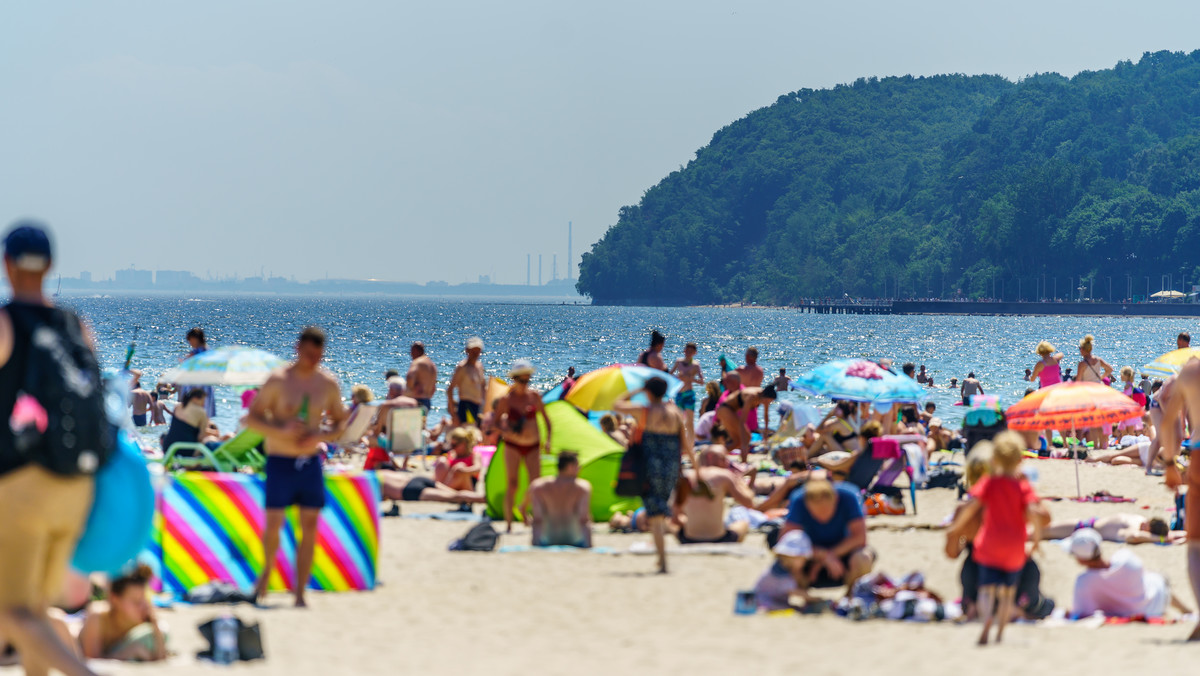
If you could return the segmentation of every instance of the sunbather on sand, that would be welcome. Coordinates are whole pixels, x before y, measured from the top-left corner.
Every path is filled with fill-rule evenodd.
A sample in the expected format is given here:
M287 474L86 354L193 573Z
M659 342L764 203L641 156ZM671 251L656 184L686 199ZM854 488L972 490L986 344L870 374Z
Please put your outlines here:
M677 537L681 544L729 542L740 542L749 530L749 524L743 520L726 527L724 519L725 497L730 497L737 503L753 509L753 494L749 487L737 478L729 468L724 446L711 445L698 452L700 468L686 471L676 490L675 513L681 527Z
M471 491L456 490L427 477L417 476L404 472L385 470L377 470L376 475L380 483L382 498L386 500L417 501L426 501L452 503L484 503L486 499L484 495Z
M1107 541L1129 544L1157 543L1162 544L1180 544L1186 541L1186 531L1172 531L1165 520L1158 518L1148 519L1139 515L1127 514L1119 514L1106 517L1089 519L1079 521L1060 521L1052 523L1044 529L1042 535L1044 540L1058 540L1070 537L1075 531L1086 528L1095 529Z
M134 571L116 578L110 583L107 601L96 601L89 607L79 639L85 658L94 659L107 659L138 662L161 661L167 657L165 636L157 620L155 610L147 594L147 587L152 577L152 571L143 564Z

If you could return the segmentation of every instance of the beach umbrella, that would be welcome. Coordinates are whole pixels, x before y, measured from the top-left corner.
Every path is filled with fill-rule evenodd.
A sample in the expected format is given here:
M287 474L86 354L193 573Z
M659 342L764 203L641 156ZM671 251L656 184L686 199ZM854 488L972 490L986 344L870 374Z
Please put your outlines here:
M1140 417L1144 411L1143 407L1131 398L1108 386L1093 382L1072 381L1061 383L1038 389L1007 409L1006 414L1007 424L1010 429L1026 431L1054 429L1081 429L1116 423Z
M667 397L672 398L683 389L683 381L664 372L642 365L617 364L592 371L579 377L564 399L582 410L611 410L616 399L624 393L642 388L649 379L655 377L661 378L667 382Z
M1200 358L1200 348L1192 348L1188 347L1171 351L1157 358L1154 362L1144 365L1141 370L1143 374L1165 377L1169 377L1177 374L1184 364L1193 358Z
M1026 431L1071 429L1074 437L1077 430L1091 428L1124 421L1140 417L1144 412L1143 406L1121 392L1100 383L1072 381L1055 384L1042 388L1026 396L1006 411L1007 426L1014 430ZM1079 462L1076 456L1075 467L1078 497L1082 496L1079 477Z
M793 381L794 388L814 395L836 399L887 405L898 403L916 403L926 395L925 387L907 376L899 375L870 360L862 359L844 359L830 362L802 374Z
M210 385L241 386L261 386L273 371L287 364L284 360L269 352L247 347L234 346L208 350L187 359L163 374L160 380L177 385L192 386Z
M1178 291L1170 290L1162 290L1164 291L1157 292L1151 295L1151 298L1180 298L1185 296L1186 294Z

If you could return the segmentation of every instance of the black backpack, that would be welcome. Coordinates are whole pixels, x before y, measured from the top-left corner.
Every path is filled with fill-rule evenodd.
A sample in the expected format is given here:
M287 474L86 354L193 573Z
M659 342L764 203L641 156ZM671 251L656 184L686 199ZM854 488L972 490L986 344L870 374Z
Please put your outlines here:
M499 534L487 521L474 526L460 539L450 545L450 551L485 551L489 552L494 550L499 540Z
M108 421L105 412L104 389L97 359L86 339L79 318L69 311L51 309L44 313L10 305L7 311L13 322L15 343L23 348L24 356L16 406L36 410L35 402L44 411L45 419L13 430L13 448L21 464L34 462L57 475L94 475L110 457L115 446L116 430Z

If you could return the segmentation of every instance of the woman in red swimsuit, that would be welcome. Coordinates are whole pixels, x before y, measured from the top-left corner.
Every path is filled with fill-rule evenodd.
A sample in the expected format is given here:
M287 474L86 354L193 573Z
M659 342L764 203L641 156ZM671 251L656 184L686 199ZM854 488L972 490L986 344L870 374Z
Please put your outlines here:
M536 369L528 360L516 360L509 374L513 384L509 392L497 401L495 415L501 434L507 483L504 501L504 510L507 532L512 532L514 498L520 487L519 478L521 464L525 466L529 483L540 477L541 462L540 451L544 448L549 452L551 440L551 424L546 415L540 394L529 386ZM527 493L520 509L523 516L528 512L529 499ZM540 415L544 424L545 438L541 435L536 417Z
M459 491L470 491L475 490L482 467L482 460L476 448L481 438L479 431L474 426L465 426L454 429L449 436L451 451L440 458L434 468L434 480Z

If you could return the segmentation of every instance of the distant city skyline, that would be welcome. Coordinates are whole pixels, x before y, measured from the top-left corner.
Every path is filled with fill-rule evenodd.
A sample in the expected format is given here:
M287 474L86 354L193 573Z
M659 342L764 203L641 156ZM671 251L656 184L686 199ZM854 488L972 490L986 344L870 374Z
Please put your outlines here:
M557 277L576 276L581 255L650 187L685 164L724 126L796 89L829 87L870 76L989 73L1013 79L1051 70L1068 76L1160 50L1190 51L1199 47L1200 3L1179 1L1137 4L1101 0L1087 5L1016 0L1000 5L933 0L917 4L862 0L844 3L736 3L693 0L583 4L537 0L509 3L395 3L382 0L174 3L134 0L118 3L15 3L6 9L0 35L9 58L0 60L0 83L9 104L0 107L0 227L24 216L45 219L58 237L57 271L70 278L85 270L100 278L122 269L187 269L214 276L251 275L264 267L285 278L357 277L395 281L473 281L482 275L501 283L522 284L541 254L545 279L558 256ZM568 256L567 222L574 222L573 245Z

